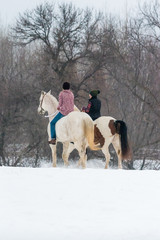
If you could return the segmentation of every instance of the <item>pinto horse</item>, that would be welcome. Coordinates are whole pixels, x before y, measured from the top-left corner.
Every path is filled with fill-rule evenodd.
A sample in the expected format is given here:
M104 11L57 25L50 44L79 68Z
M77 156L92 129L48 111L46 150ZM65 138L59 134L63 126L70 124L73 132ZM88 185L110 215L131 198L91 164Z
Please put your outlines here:
M122 160L127 160L127 161L131 159L131 151L128 140L127 133L127 127L125 122L120 120L116 120L115 118L108 116L103 116L101 117L100 117L94 121L94 142L97 146L98 143L99 149L96 150L102 150L102 151L105 156L106 161L105 168L107 169L109 164L110 158L109 146L112 144L114 148L118 158L118 168L122 170ZM74 148L74 146L70 146L68 149L66 157L68 159L69 155L72 151Z
M102 152L104 153L106 159L106 163L105 168L108 168L110 157L109 148L110 144L112 144L116 152L118 159L118 168L122 169L122 160L130 160L131 156L131 152L128 140L127 131L127 127L125 122L120 120L117 120L112 117L108 116L104 116L100 117L94 121L95 127L95 138L94 140L95 144L100 144Z
M79 163L84 169L86 166L86 160L87 158L86 153L86 149L88 145L92 150L96 150L99 149L95 146L94 141L94 124L92 120L89 116L89 115L83 112L77 111L78 110L75 106L75 111L74 111L70 113L66 116L60 119L56 124L56 128L57 142L62 142L63 146L63 150L62 157L65 165L68 165L68 161L69 153L75 148L78 150L80 158ZM58 101L57 100L54 96L52 96L50 91L47 93L43 91L42 90L39 102L38 113L41 114L45 114L45 112L48 112L49 121L48 128L47 128L49 140L51 139L50 130L50 122L56 114L57 112ZM52 152L53 167L56 167L57 156L56 155L56 145L49 144ZM75 144L71 144L72 141Z

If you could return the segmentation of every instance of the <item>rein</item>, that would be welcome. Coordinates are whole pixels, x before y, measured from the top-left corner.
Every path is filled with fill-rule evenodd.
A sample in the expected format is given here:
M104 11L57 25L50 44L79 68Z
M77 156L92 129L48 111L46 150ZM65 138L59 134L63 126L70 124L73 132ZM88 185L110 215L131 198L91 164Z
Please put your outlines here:
M43 116L47 118L57 115L59 111L57 110L52 114ZM40 107L42 111L43 110L42 106L44 98L46 95L47 94L44 94L42 99L40 103Z
M43 109L42 106L43 101L45 96L47 95L45 94L44 94L42 99L40 103L40 108Z
M57 114L59 111L57 109L55 113L54 111L54 113L49 115L45 115L44 117L48 118L53 116Z

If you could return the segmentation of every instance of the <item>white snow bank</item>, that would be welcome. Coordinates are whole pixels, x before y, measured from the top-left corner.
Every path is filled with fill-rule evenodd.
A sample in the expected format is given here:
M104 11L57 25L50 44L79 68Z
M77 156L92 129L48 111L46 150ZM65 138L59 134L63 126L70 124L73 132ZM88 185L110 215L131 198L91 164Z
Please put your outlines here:
M0 239L3 240L97 240L160 240L160 171L137 171L115 170L96 169L90 168L84 170L80 169L62 168L41 168L37 169L27 168L18 168L0 167Z

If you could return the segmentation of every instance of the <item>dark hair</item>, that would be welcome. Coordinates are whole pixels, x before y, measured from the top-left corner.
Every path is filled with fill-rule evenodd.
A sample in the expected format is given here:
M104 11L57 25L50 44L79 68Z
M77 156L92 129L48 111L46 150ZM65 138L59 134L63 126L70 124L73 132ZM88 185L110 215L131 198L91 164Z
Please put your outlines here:
M64 82L63 85L63 89L66 90L70 89L70 83L68 82Z

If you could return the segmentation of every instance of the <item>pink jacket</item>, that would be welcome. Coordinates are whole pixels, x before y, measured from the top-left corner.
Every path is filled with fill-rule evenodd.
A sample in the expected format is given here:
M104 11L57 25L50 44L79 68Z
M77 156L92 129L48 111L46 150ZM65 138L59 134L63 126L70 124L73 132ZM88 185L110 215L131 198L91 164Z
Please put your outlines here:
M60 92L59 97L59 104L57 108L61 114L66 115L73 111L74 111L74 97L73 93L69 90L64 90Z

